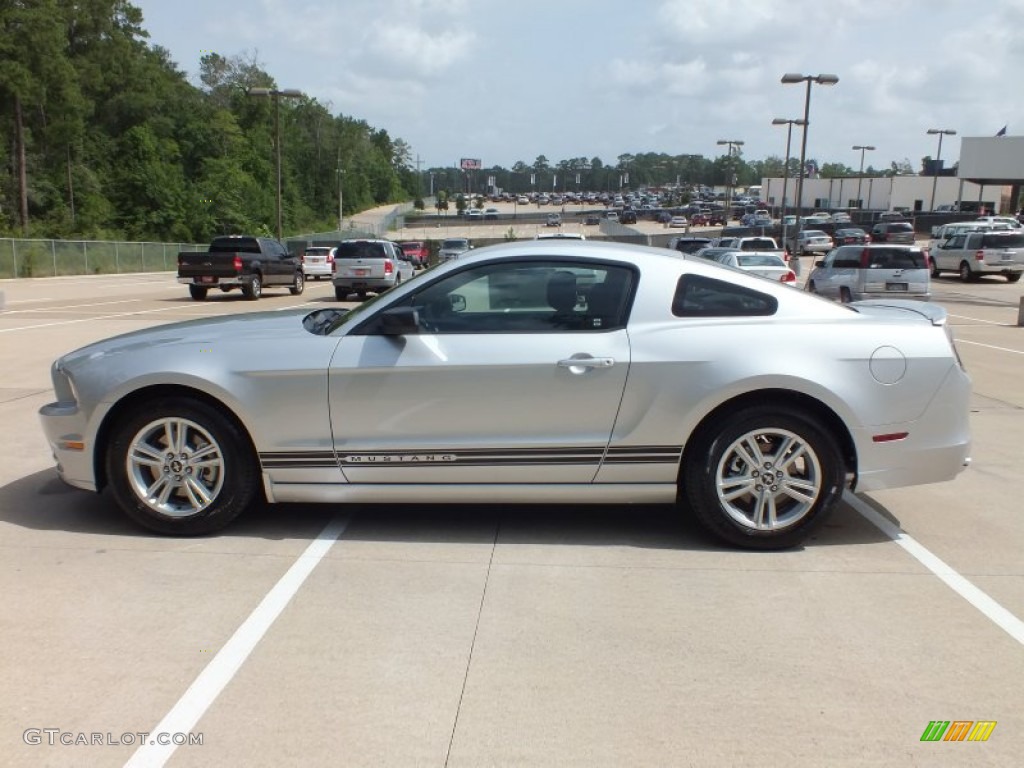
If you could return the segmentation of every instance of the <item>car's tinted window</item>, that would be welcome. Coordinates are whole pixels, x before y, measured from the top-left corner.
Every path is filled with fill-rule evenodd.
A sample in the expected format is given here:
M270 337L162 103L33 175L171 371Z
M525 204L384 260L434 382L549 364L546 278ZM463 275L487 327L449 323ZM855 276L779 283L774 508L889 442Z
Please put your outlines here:
M748 267L759 266L786 267L785 263L781 257L772 254L750 253L737 254L737 261L740 266Z
M913 228L911 224L903 222L905 223L892 223L885 225L886 231L890 233L903 232L913 232Z
M749 238L741 241L740 248L744 250L752 251L766 249L774 249L776 246L773 240L765 238Z
M984 234L982 247L987 248L1015 248L1024 247L1024 234L1018 234L1014 233L1006 234L993 234Z
M375 242L353 241L344 241L337 246L336 259L376 259L387 258L391 255L383 243Z
M926 267L926 260L922 251L915 248L873 248L868 250L869 256L869 268L896 269L922 269Z
M635 275L628 267L575 261L533 260L478 265L447 275L406 299L404 303L417 308L422 332L445 334L490 333L522 333L614 330L625 326Z
M671 309L675 316L682 317L768 316L774 314L779 304L775 298L747 288L723 281L698 275L684 275L679 280Z
M861 248L853 248L845 247L836 250L831 266L837 269L859 268L861 261L861 253L863 252Z

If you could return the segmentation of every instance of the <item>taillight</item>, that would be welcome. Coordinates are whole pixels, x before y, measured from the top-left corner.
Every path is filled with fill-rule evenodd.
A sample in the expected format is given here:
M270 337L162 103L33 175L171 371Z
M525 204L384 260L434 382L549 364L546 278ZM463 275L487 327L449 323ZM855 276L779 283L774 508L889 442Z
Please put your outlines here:
M872 239L870 235L866 234L865 233L864 239L864 243L867 244L872 242Z
M984 261L984 252L983 250L980 250L976 251L975 256L976 261Z
M243 261L241 257L236 255L233 261L233 267L236 272L241 272L243 268Z
M329 252L326 259L327 263L332 264L334 263L335 258L333 252Z
M796 278L795 273L790 269L780 277L780 282L787 283L791 283L796 282Z
M385 275L392 274L394 270L393 262L389 259L385 259L384 264L384 269Z
M860 260L860 267L863 269L867 269L870 265L870 250L866 248L862 252Z

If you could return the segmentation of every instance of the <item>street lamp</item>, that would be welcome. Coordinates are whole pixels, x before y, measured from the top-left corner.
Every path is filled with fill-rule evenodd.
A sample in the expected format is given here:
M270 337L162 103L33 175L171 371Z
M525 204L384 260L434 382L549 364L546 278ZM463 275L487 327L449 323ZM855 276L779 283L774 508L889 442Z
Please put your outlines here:
M861 154L857 194L858 205L858 209L862 209L863 207L861 199L861 188L863 177L865 153L867 151L872 151L876 149L874 146L864 145L855 145L851 148L854 150L859 150Z
M782 206L781 215L783 247L786 248L787 232L786 209L791 142L792 126L795 125L804 126L804 121L800 119L791 119L775 118L771 121L773 125L787 125L787 135L784 170L784 183L782 195Z
M952 129L928 129L926 134L939 136L938 143L937 155L933 165L933 183L932 187L930 211L934 212L935 208L935 202L936 188L940 162L943 136L946 135L956 135L956 131Z
M282 192L281 169L280 101L281 98L301 98L303 95L301 91L294 89L273 89L261 87L251 87L247 89L248 95L256 97L268 97L274 100L274 126L276 157L276 229L278 242L282 240Z
M806 82L806 91L801 148L800 165L797 182L797 207L795 225L798 236L801 229L803 181L805 170L807 137L809 122L809 111L812 82L821 85L834 85L838 83L839 79L837 75L831 74L806 75L791 73L785 73L781 79L781 84L792 84Z
M730 162L730 176L727 180L727 192L725 216L726 216L726 222L731 214L731 207L732 193L735 182L735 168L732 164L733 148L737 149L745 143L740 140L718 140L717 145L728 145L728 155Z
M344 170L341 165L340 150L339 151L337 172L338 180L338 206L339 222L338 226L339 234L343 231L343 178Z

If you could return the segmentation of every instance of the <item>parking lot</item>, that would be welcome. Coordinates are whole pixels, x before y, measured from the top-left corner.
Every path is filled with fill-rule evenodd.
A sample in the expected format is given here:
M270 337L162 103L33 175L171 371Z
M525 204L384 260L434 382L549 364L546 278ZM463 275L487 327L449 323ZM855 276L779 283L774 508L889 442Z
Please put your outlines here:
M1024 424L1024 328L1016 325L1022 288L995 277L966 285L950 276L932 281L933 297L950 311L961 357L973 379L973 466L951 483L851 496L805 548L777 553L739 552L715 545L671 507L351 506L284 505L255 508L220 535L191 539L160 538L138 529L105 497L71 489L57 479L36 412L52 398L48 366L61 353L117 333L195 317L336 305L330 282L310 282L301 297L269 288L255 304L233 292L195 303L169 273L0 281L6 304L0 315L0 565L5 649L0 677L0 765L156 765L609 766L865 765L1018 766L1024 749L1024 508L1019 477ZM934 721L996 721L985 742L921 742L922 733ZM150 745L161 734L190 734L202 744Z

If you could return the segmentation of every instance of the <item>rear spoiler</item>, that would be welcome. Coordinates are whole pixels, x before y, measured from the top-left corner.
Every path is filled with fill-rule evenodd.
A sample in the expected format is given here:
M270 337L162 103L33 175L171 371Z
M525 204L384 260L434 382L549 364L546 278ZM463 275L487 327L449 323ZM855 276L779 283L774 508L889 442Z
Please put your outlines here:
M945 326L948 318L948 311L941 306L930 302L906 299L901 300L873 299L854 302L848 305L855 310L870 314L884 314L884 310L897 310L913 312L923 317L936 326ZM877 312L872 310L883 310L883 312Z

